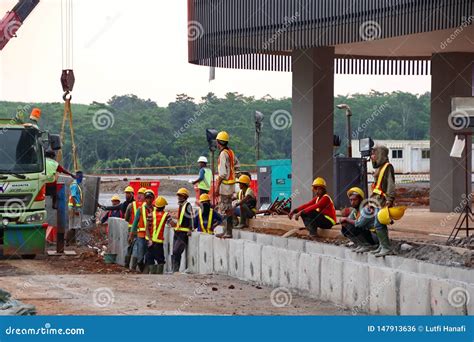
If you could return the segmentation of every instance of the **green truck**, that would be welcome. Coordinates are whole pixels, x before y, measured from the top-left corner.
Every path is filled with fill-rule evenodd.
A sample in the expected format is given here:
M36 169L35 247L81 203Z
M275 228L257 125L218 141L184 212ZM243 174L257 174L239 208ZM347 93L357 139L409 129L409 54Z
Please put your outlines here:
M58 150L61 146L59 136L43 131L37 126L41 112L34 108L29 120L23 120L24 114L20 110L14 119L0 119L0 255L9 256L15 255L25 258L34 258L37 254L45 254L45 242L46 230L48 226L45 205L47 177L45 153L46 149Z

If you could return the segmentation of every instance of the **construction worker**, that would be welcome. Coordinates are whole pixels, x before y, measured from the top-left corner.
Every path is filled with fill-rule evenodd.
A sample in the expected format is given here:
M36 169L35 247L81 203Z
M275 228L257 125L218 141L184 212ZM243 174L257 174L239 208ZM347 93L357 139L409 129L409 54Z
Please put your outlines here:
M146 232L147 222L151 222L153 215L155 195L152 190L146 190L145 195L145 201L137 210L131 230L130 234L129 241L136 235L136 239L133 245L132 257L131 264L131 269L135 270L137 264L141 273L145 271L145 256L147 249Z
M211 169L207 167L208 160L205 156L201 156L198 160L198 164L200 169L199 172L198 179L190 182L195 186L197 185L199 191L199 195L204 194L208 194L210 190L212 181L212 173Z
M237 182L239 184L240 190L237 197L238 202L234 205L235 215L240 217L240 224L235 228L241 229L249 227L249 219L255 217L256 211L256 197L253 191L250 187L251 179L248 175L242 174L239 178Z
M110 210L102 217L101 222L103 224L105 224L111 216L112 217L119 218L123 218L123 215L121 210L119 209L113 209L115 210ZM114 195L111 200L113 208L119 206L121 201L119 196L118 195Z
M188 202L189 194L188 189L182 188L177 191L178 202L179 206L178 211L177 222L174 233L173 251L172 260L172 266L173 272L178 272L180 267L181 262L181 258L183 253L187 247L189 238L193 229L193 219L194 217L192 205Z
M83 175L82 171L77 171L75 176L75 180L70 184L70 194L68 204L70 216L69 214L70 219L69 226L70 229L77 229L81 227L82 217L83 196L81 186L83 179Z
M130 264L134 244L136 239L136 235L131 234L131 230L137 211L141 206L145 200L144 194L145 196L146 188L143 187L138 190L137 195L137 199L129 204L126 210L124 218L128 222L129 232L128 245L127 249L127 253L125 257L125 265L128 267Z
M225 232L215 236L226 238L232 238L234 211L232 204L233 195L235 191L236 175L236 171L239 167L239 162L233 151L229 147L229 133L222 131L216 136L217 146L220 152L218 160L218 175L215 193L219 198L219 202L218 204L221 214L225 215Z
M147 252L145 258L146 264L144 273L155 274L163 274L164 272L165 259L164 248L164 231L167 225L171 223L172 219L169 213L165 212L165 208L168 203L165 198L158 196L154 203L155 209L154 207L151 219L147 223L146 235L147 245Z
M70 172L62 166L56 161L56 154L53 150L49 150L45 152L46 162L46 167L45 169L48 183L46 185L46 195L52 197L52 205L53 209L57 209L57 195L56 184L58 176L58 173L62 173L68 175L74 179L75 179L75 175Z
M99 207L103 210L116 210L118 209L122 211L123 218L124 216L125 218L127 207L128 209L129 204L135 201L134 196L134 190L131 186L127 186L124 191L125 195L125 201L117 206L105 206L98 204L98 208Z
M316 195L311 201L291 211L289 215L290 220L294 217L297 221L301 215L305 226L309 231L311 237L317 237L317 228L325 229L329 229L336 224L336 211L332 199L327 193L326 186L327 188L326 182L323 178L319 177L314 180L312 187Z
M355 246L354 252L363 253L375 249L377 244L374 240L371 232L374 222L373 214L371 214L371 210L366 206L362 207L365 198L365 194L363 190L357 187L354 187L348 190L347 195L350 201L351 207L351 211L348 217L344 217L339 220L342 226L342 234L353 242Z
M197 214L194 219L194 227L196 227L197 231L206 234L214 234L214 228L218 225L222 224L223 219L221 215L215 211L213 209L210 202L210 198L208 194L202 194L199 199L200 203L200 207Z
M377 257L385 257L383 256L394 254L389 237L387 225L380 223L378 218L378 214L381 209L385 207L391 208L394 204L395 198L395 174L394 169L388 158L389 150L386 146L376 146L372 151L370 156L373 168L374 168L374 182L372 186L372 193L370 197L371 203L377 203L370 209L374 211L374 216L375 220L374 224L379 242L379 246L376 250L372 252Z

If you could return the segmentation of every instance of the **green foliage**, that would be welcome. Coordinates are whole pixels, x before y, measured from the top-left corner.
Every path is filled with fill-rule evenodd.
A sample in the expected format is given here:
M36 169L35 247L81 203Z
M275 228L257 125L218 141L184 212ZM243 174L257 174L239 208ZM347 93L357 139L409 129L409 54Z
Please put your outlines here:
M282 159L291 157L291 127L280 130L273 128L270 122L271 115L276 111L286 111L291 113L291 98L275 99L268 95L260 99L229 92L221 99L210 93L198 101L184 94L178 94L176 100L164 108L158 106L154 101L141 99L134 95L115 96L106 103L93 102L89 105L73 105L75 137L81 166L86 172L109 173L180 173L196 172L196 159L201 155L209 155L205 133L206 127L229 131L231 137L231 146L236 152L242 164L255 164L255 133L254 112L258 110L265 114L261 138L261 159ZM348 103L352 109L352 139L370 136L375 139L429 139L430 93L419 96L403 92L383 93L372 91L371 93L335 97L335 104ZM34 104L43 110L41 126L53 133L60 133L63 113L63 103ZM13 117L20 107L30 112L32 105L22 103L0 102L0 118ZM346 118L343 111L335 109L335 132L346 142ZM71 144L68 123L66 129L66 138L63 142L64 166L71 167ZM109 113L111 120L98 130L98 118L99 113ZM343 145L339 151L344 151Z

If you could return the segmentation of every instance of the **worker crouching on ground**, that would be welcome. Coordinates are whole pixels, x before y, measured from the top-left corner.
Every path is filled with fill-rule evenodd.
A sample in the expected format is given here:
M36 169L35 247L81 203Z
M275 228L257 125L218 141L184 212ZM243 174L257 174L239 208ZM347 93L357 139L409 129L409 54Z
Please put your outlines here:
M169 213L165 212L165 208L168 204L165 198L158 196L154 202L155 207L151 215L147 219L146 239L147 241L147 252L145 257L146 265L143 273L156 274L163 274L164 272L165 259L164 248L164 232L166 227L171 221L171 217Z
M239 177L238 182L240 189L237 198L238 202L234 206L235 215L240 217L240 224L235 228L241 229L249 227L249 219L255 217L256 211L256 199L255 195L253 191L250 187L251 179L248 175L243 174Z
M134 244L136 239L136 235L131 234L131 229L136 215L138 210L145 201L145 196L146 188L140 188L137 193L137 199L128 204L125 214L124 219L128 222L129 234L129 238L127 250L127 253L125 257L125 263L126 267L129 267L132 255L133 249Z
M388 156L389 152L388 148L384 146L376 146L371 153L371 161L375 170L373 175L374 181L372 188L372 193L370 198L373 203L377 203L377 206L373 208L375 221L374 224L379 242L379 246L376 250L372 252L377 257L382 257L394 254L389 237L387 224L383 224L379 219L378 214L382 208L386 207L390 208L393 206L395 199L395 174L393 166L390 164Z
M336 211L332 200L326 190L326 182L323 178L317 177L313 183L313 190L316 194L316 197L309 202L291 211L289 215L290 220L294 217L297 221L301 215L305 226L309 231L311 237L317 237L317 228L326 229L332 228L336 222Z
M239 162L234 153L229 147L229 133L222 131L216 136L217 146L220 152L218 160L218 175L216 187L216 196L219 196L219 202L218 204L221 214L225 215L225 233L216 235L216 236L222 238L232 238L233 223L234 215L234 209L232 203L236 180L236 171L239 167Z
M223 219L222 216L213 209L210 202L210 198L208 194L202 194L199 199L200 203L200 207L197 214L194 219L194 227L196 227L198 232L206 234L214 234L214 228L222 223Z
M144 272L145 268L145 256L147 249L146 233L147 221L151 219L154 211L154 207L153 203L155 199L155 193L151 190L147 190L145 193L145 201L137 211L134 221L129 238L129 241L133 239L136 233L136 239L133 248L132 254L131 269L135 270L136 266L138 265L140 272Z
M111 217L119 218L123 218L123 215L121 210L119 209L112 209L114 210L110 210L102 217L101 222L103 224L104 224L109 221L107 220ZM118 195L114 195L111 200L113 208L114 207L118 207L120 204L120 198Z
M348 190L347 195L349 198L352 209L348 217L341 218L340 222L342 225L342 234L353 242L356 245L354 251L358 253L363 253L375 249L377 245L372 236L371 229L373 227L374 221L373 215L367 206L363 207L363 201L365 198L365 194L363 190L357 187L354 187Z
M193 223L194 217L192 205L188 202L189 194L188 189L182 188L177 191L178 203L179 204L177 222L174 233L173 251L172 260L172 268L173 272L178 272L180 267L182 254L188 245L189 237L191 235L193 228Z

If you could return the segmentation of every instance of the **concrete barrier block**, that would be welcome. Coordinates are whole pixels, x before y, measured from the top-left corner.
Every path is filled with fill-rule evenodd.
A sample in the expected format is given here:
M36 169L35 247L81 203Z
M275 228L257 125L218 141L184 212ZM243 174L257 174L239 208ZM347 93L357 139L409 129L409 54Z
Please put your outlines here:
M353 262L346 260L343 267L343 305L351 309L352 313L368 312L369 308L369 266L365 264Z
M474 269L470 269L459 267L448 267L448 275L449 279L467 283L470 284L474 284Z
M321 256L321 299L327 301L337 304L342 304L343 278L343 261L333 258L334 257Z
M187 259L188 271L195 274L199 274L199 239L201 234L196 232L194 232L189 238L189 240L187 250ZM170 247L170 251L172 251L172 244ZM171 259L169 265L171 268ZM174 232L171 229L170 232ZM165 241L166 243L166 239L165 237Z
M395 256L388 256L386 258L391 267L398 270L403 271L414 273L419 273L419 265L421 262L415 259L406 258Z
M399 295L400 311L400 315L431 315L430 292L430 279L424 276L405 272L400 273Z
M370 312L385 315L398 315L397 300L397 271L387 268L369 266L369 302Z
M341 259L345 259L345 252L347 248L330 244L323 244L323 254L327 256L331 256L336 257Z
M315 254L319 254L323 255L323 248L324 244L322 243L316 242L306 241L305 247L306 249L306 253Z
M199 274L212 274L214 270L213 255L213 244L214 236L205 234L201 234L199 238L199 246L198 251L199 259L198 257L199 269Z
M474 285L472 284L467 284L466 288L467 292L467 297L466 301L467 313L469 316L474 316Z
M262 234L256 234L256 242L262 245L267 246L271 246L273 242L273 237L272 235Z
M245 241L244 246L244 279L248 281L261 282L261 259L262 245L254 242L249 241Z
M321 279L320 272L321 257L317 254L301 253L300 256L298 266L298 289L302 291L308 292L311 296L316 298L320 298L320 283Z
M343 257L347 260L355 262L363 263L367 264L368 262L368 254L370 253L356 253L352 250L354 249L346 248L345 251L345 257Z
M287 249L302 253L305 252L306 252L306 241L302 239L296 238L289 238L287 239L288 245Z
M245 240L237 240L231 239L233 240L229 240L229 275L236 278L240 279L244 279L244 246Z
M213 238L213 249L214 255L213 259L214 263L214 271L215 273L227 275L229 272L229 240L225 239Z
M448 279L449 277L449 267L438 265L420 261L418 265L418 273L428 275L426 276L431 276L444 279Z
M271 286L276 287L280 286L279 282L280 280L279 276L280 274L280 266L279 264L280 260L278 256L279 249L275 247L271 246L262 246L262 266L261 275L262 273L261 279L263 284Z
M167 272L171 271L172 267L172 263L171 256L172 248L171 241L172 229L166 228L164 232L164 244L165 264L165 272ZM188 264L189 266L189 262L188 260ZM196 273L198 272L194 272L192 273Z
M239 235L240 237L238 238L245 240L252 241L256 241L256 234L252 232L248 231L240 231Z
M367 261L368 264L372 266L381 267L392 268L392 256L382 257L378 258L373 255L374 254L368 253L367 256L368 260Z
M285 238L277 236L273 236L273 239L272 244L274 247L286 249L288 248L288 238Z
M117 254L116 263L120 265L125 266L125 257L127 252L128 244L128 224L125 220L117 218L110 218L108 222L109 224L109 236L108 252L113 254Z
M298 274L299 266L298 266L300 254L299 252L292 251L285 249L278 249L278 256L280 269L279 276L279 285L284 287L291 288L298 288Z
M467 315L468 310L467 305L469 305L468 301L470 300L468 290L465 286L465 283L441 279L431 279L431 313L434 315Z
M232 232L233 238L234 239L240 239L240 234L241 230L239 229L233 229L233 234Z

